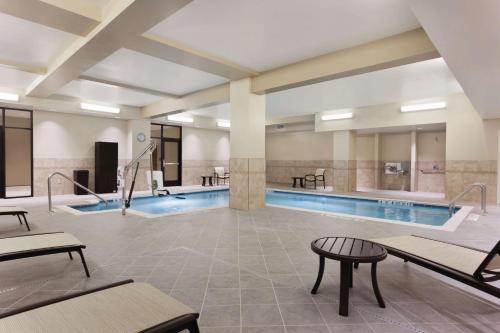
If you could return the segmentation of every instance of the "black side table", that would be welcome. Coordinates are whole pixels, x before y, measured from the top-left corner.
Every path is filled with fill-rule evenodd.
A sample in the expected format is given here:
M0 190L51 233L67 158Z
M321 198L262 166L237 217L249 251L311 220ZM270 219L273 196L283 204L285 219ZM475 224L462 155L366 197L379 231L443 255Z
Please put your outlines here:
M372 263L371 272L372 284L374 292L380 307L385 308L385 304L380 292L377 281L376 267L378 262L384 260L387 256L387 252L385 248L380 245L367 240L345 237L326 237L314 240L311 244L311 250L320 256L319 270L316 282L311 292L312 294L316 294L321 282L324 272L325 258L340 261L340 295L339 314L343 316L348 316L349 298L349 288L352 288L353 264L366 263Z
M202 186L207 186L206 183L207 178L208 180L208 184L209 186L213 186L213 176L201 176L202 180Z
M297 187L297 181L299 181L300 187L303 188L304 186L304 177L291 177L293 180L293 185L292 185L294 188Z

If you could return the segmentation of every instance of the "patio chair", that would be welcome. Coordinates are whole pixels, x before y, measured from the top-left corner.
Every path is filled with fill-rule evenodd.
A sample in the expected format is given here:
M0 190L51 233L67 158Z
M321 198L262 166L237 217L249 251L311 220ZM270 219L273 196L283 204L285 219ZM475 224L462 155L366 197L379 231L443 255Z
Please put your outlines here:
M431 270L461 282L465 284L499 298L500 298L500 288L487 283L500 280L500 240L489 252L460 245L418 236L410 235L412 236L402 236L373 239L371 241L376 242L384 246L390 254Z
M317 182L323 182L324 189L326 189L325 179L325 175L326 169L316 169L315 175L311 174L304 175L305 187L307 187L307 183L310 182L314 183L314 189L318 188L317 187Z
M228 181L230 177L228 172L225 172L225 171L224 167L214 167L214 175L216 184L219 185L219 179L222 179L224 186L226 183L226 178Z
M0 215L8 215L17 216L18 219L21 225L23 224L21 217L24 219L24 222L29 232L30 228L25 215L28 213L25 209L19 207L13 206L2 206L4 207L0 207Z
M150 285L145 283L134 283L132 279L89 290L66 295L26 306L0 314L0 331L5 333L24 332L47 332L56 333L79 332L95 332L118 333L126 332L171 333L187 330L191 333L199 333L197 322L198 315L195 311Z
M170 194L169 189L168 191L167 187L163 186L163 172L161 171L153 171L153 189L155 194L166 195ZM151 171L147 170L149 171L146 171L146 176L148 185L148 189L151 190L152 189L151 178Z
M46 233L22 235L3 238L0 238L0 262L52 254L64 253L68 253L71 260L73 259L72 252L77 252L80 256L87 277L90 277L89 271L86 264L82 249L87 248L78 239L69 233L59 232L54 232L52 233Z

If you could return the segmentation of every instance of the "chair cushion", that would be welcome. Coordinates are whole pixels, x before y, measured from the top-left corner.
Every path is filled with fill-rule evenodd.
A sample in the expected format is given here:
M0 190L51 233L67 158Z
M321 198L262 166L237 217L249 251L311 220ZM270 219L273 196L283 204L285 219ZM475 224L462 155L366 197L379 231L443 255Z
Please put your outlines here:
M8 254L11 253L45 249L49 248L69 246L78 246L84 244L71 234L60 232L62 233L39 234L20 236L0 239L0 255Z
M0 207L0 214L4 214L17 213L26 213L28 212L24 209L20 207L16 206L2 206L4 207Z
M195 313L192 309L170 297L159 290L146 283L130 283L66 300L0 319L0 332L7 333L49 332L54 333L85 332L128 333L137 332L147 329L183 315Z

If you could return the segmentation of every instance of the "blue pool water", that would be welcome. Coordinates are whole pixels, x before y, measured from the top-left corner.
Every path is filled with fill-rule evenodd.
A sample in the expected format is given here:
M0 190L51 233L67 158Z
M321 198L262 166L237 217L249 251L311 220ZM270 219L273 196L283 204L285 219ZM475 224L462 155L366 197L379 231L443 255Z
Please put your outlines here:
M443 206L422 204L397 201L323 195L310 194L273 190L266 190L266 204L312 210L392 220L411 223L438 226L443 225L449 218L448 208ZM189 210L227 206L229 199L229 190L216 190L210 191L189 193L158 197L144 197L134 198L131 203L131 209L153 214L175 213ZM107 209L103 203L95 204L75 205L69 206L83 212L98 211L121 208L121 200L109 200Z

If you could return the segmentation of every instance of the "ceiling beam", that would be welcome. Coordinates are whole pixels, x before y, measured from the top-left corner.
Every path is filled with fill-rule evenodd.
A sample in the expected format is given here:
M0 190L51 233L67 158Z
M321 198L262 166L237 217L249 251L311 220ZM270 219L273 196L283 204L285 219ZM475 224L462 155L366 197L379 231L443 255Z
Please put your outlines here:
M419 28L414 30L364 44L312 58L262 73L252 79L252 92L259 94L274 92L340 78L384 69L430 59L440 57L438 52L423 29Z
M83 0L64 1L60 0L0 0L0 12L62 31L81 36L85 36L94 28L98 25L101 18L100 9L96 6Z
M201 108L224 103L229 102L229 84L228 83L209 88L183 96L180 98L176 98L162 100L142 108L141 113L144 118L151 118L163 116L167 114L183 112L184 111Z
M47 72L46 68L35 66L29 64L19 63L5 59L0 59L0 67L4 67L14 69L16 70L25 72L30 73L43 75Z
M128 49L155 57L160 59L206 72L233 80L237 80L246 77L258 75L258 72L206 53L198 51L180 43L165 39L153 34L148 33L129 41L126 45Z
M145 32L193 0L146 0L115 0L113 7L108 10L108 14L103 19L101 23L86 36L77 40L66 50L49 66L47 74L34 82L27 90L27 95L39 97L47 97L56 92L66 84L75 79L81 74L125 45L126 41Z
M82 81L87 81L103 85L117 87L135 91L151 95L160 96L168 98L177 98L181 96L172 94L165 92L147 88L145 88L128 84L119 82L106 80L92 77L84 75L81 75L77 78Z

